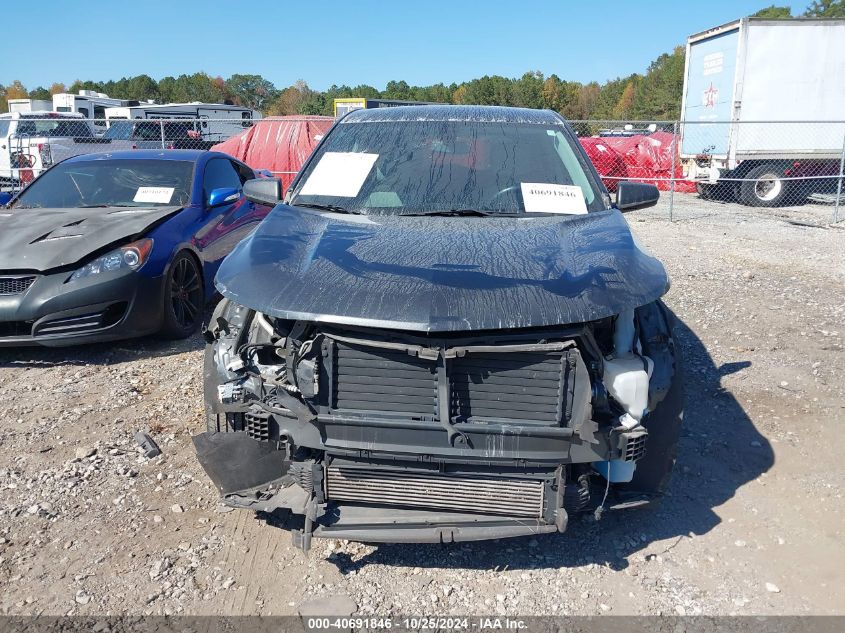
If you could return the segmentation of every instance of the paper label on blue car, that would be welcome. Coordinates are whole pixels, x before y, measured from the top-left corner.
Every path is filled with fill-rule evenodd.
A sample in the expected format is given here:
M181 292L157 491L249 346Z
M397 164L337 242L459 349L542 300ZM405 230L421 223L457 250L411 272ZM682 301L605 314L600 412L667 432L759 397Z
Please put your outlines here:
M582 189L578 186L543 183L521 183L521 188L525 212L532 213L586 214L587 209Z
M173 195L175 188L171 187L139 187L133 199L134 202L149 203L169 203Z
M299 194L304 195L347 197L356 197L372 169L379 155L372 153L344 152L326 152L309 176Z

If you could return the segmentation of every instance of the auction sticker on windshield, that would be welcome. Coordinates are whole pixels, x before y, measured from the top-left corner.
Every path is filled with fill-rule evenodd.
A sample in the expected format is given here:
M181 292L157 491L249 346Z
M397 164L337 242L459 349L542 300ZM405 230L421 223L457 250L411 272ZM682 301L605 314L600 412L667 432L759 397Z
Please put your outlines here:
M134 202L151 203L169 203L173 195L175 188L171 187L139 187L133 199Z
M379 155L372 153L344 152L326 152L309 176L299 195L335 196L340 197L356 197L373 167Z
M525 212L532 213L586 214L587 209L582 189L578 186L543 183L521 183L521 188Z

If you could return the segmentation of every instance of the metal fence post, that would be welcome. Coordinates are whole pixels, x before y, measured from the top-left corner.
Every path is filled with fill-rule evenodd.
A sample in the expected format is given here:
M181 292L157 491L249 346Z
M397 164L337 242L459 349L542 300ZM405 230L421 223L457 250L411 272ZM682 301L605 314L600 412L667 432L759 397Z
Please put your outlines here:
M673 208L674 202L675 182L676 160L679 151L678 140L678 123L676 120L673 124L673 134L672 159L670 181L669 213L670 222L673 222Z
M160 118L159 122L160 126L161 144L162 149L166 149L165 140L165 131L164 120Z
M843 147L840 162L839 177L837 181L837 189L834 212L833 223L837 223L839 219L840 200L841 200L843 184L843 176L845 176L845 136L843 136Z

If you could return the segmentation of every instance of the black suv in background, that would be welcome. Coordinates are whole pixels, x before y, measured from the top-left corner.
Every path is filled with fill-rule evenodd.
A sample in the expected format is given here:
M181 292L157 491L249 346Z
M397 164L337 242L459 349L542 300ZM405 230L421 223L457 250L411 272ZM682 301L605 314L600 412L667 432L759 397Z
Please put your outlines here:
M201 133L194 120L162 120L112 120L104 136L105 140L110 138L113 144L124 142L120 147L112 148L116 151L120 149L210 149L214 142L202 140Z

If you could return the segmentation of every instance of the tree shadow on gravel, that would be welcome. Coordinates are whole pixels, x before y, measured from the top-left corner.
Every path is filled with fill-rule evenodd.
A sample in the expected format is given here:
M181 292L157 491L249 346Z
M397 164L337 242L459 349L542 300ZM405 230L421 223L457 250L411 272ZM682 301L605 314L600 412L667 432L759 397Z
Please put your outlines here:
M489 541L448 544L381 544L372 553L354 561L343 551L328 558L345 574L372 564L393 566L474 569L537 569L582 566L592 563L620 571L628 566L627 558L657 541L668 541L668 545L657 554L671 558L673 549L680 540L707 533L721 522L714 509L733 497L739 488L767 471L774 464L774 454L768 441L760 434L747 414L732 394L721 386L722 376L749 369L751 363L747 361L716 366L700 339L679 320L675 331L684 352L685 390L685 417L678 448L678 458L667 496L657 508L605 512L599 522L590 515L571 517L567 533Z

